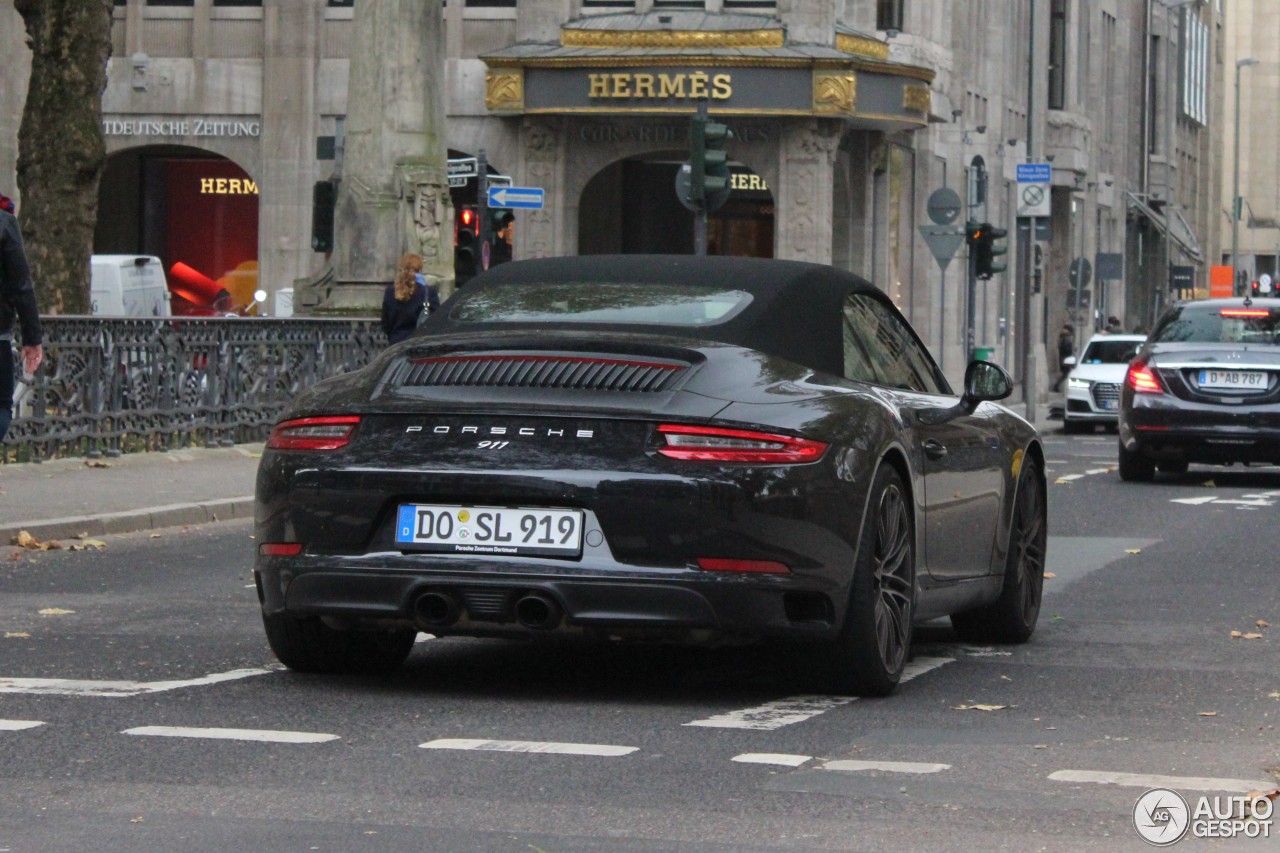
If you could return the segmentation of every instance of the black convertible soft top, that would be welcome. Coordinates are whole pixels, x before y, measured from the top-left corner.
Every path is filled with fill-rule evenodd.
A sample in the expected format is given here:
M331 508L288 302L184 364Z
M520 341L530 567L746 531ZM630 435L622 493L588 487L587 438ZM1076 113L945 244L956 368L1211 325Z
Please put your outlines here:
M838 375L843 369L841 314L846 295L856 292L884 295L869 282L849 272L821 264L742 257L663 255L594 255L528 260L502 264L469 281L421 330L426 335L454 332L506 331L518 328L547 328L547 323L491 323L450 320L451 310L473 294L494 288L529 287L558 282L710 285L746 291L753 297L749 306L723 322L708 325L660 327L602 323L591 327L603 330L655 333L723 342L747 347Z

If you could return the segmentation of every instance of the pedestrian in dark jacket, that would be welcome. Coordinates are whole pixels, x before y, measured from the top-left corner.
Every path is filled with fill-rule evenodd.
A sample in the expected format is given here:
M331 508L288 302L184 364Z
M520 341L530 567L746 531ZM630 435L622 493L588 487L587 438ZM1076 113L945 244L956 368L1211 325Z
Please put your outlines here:
M428 287L418 281L422 266L421 256L413 253L407 253L401 257L395 279L385 290L381 314L382 326L387 335L389 343L394 344L406 339L418 325L424 315L428 298Z
M1073 366L1066 360L1074 356L1075 349L1074 326L1067 322L1060 331L1057 344L1060 374L1053 386L1053 391L1059 391L1061 384L1071 370Z
M12 418L12 403L15 386L15 365L12 346L14 322L16 318L21 326L21 357L24 374L33 375L43 359L42 332L29 266L26 258L20 230L16 217L6 209L0 208L0 440L6 435Z

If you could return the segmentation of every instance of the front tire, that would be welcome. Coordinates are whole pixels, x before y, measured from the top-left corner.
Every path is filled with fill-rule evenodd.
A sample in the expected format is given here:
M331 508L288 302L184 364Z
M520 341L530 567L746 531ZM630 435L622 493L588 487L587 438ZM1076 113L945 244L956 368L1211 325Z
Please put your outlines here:
M848 610L839 637L821 651L825 679L832 692L870 697L889 695L899 683L909 655L915 599L915 543L910 499L898 471L885 463L875 477L859 540Z
M1150 482L1154 480L1155 472L1155 465L1153 461L1142 455L1140 451L1128 451L1122 442L1119 442L1119 474L1122 481L1131 482Z
M963 639L968 641L1022 644L1027 642L1034 632L1042 602L1047 536L1047 506L1038 464L1026 458L1019 478L1010 532L1003 590L1000 597L992 604L985 607L951 615L952 626Z
M301 672L335 674L378 674L390 672L402 665L412 649L417 632L413 629L369 630L338 630L330 627L316 617L295 616L287 613L262 615L269 646L280 661L291 669Z

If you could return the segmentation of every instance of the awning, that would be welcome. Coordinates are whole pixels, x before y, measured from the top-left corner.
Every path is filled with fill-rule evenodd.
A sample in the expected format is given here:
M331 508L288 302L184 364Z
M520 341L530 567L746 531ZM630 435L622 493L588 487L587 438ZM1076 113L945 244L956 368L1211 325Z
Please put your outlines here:
M1126 191L1129 207L1139 212L1150 221L1169 239L1178 246L1188 258L1198 263L1204 262L1203 254L1197 239L1191 227L1178 208L1165 205L1165 209L1171 211L1172 215L1168 217L1148 204L1140 195L1130 191Z

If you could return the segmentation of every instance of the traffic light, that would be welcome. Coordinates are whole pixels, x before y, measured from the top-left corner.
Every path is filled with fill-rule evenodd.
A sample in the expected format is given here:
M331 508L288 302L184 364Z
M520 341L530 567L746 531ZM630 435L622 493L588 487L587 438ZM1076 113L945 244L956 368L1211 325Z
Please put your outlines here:
M995 242L1007 237L1007 230L998 228L988 223L979 223L971 220L966 223L966 240L973 258L976 278L987 280L997 273L1004 272L1007 268L1006 264L996 262L995 258L1006 255L1008 251L1007 246Z
M334 229L334 213L336 198L336 187L333 181L318 181L313 186L312 234L311 241L313 250L317 252L329 253L333 251Z
M690 199L694 207L707 211L717 209L726 201L730 193L730 176L727 153L724 149L725 143L734 136L725 124L712 121L701 113L693 115L691 129L691 166Z
M455 221L455 237L454 260L455 286L461 286L478 273L477 258L479 219L477 207L465 206L458 209Z

